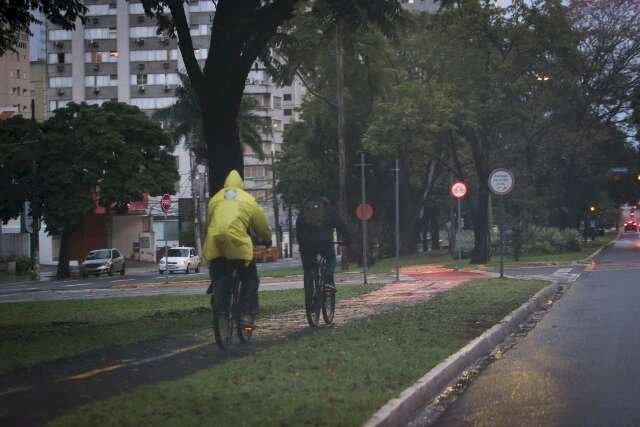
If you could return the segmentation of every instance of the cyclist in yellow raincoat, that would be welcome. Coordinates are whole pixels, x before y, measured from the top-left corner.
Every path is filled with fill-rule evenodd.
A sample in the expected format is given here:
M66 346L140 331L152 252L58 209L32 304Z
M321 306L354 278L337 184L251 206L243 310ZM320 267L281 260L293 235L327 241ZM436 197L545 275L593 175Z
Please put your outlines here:
M244 190L243 180L237 171L232 170L225 179L224 187L211 198L208 205L208 216L207 233L202 255L209 263L210 274L213 285L220 288L222 298L228 298L229 294L225 290L229 286L220 286L233 270L237 270L242 286L241 302L242 320L246 323L252 323L253 316L257 315L258 303L257 292L259 284L256 265L253 259L253 245L249 230L255 234L258 242L271 246L271 231L264 213L254 198ZM211 292L212 286L207 292Z

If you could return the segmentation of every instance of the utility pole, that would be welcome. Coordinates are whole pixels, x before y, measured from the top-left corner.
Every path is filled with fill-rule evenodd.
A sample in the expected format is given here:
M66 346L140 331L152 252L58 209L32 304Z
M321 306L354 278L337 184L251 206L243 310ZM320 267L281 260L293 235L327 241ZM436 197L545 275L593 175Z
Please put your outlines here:
M288 207L288 222L289 244L289 257L293 259L293 234L292 213L292 209L290 204Z
M361 219L362 235L362 253L363 277L365 286L367 283L367 274L368 270L367 263L367 248L368 244L367 227L367 219ZM366 203L366 179L365 168L370 165L365 162L365 153L361 151L360 156L360 162L357 166L361 167L361 206L364 206Z
M336 96L337 118L338 148L339 186L338 193L338 210L339 214L343 220L347 221L348 215L346 187L347 166L346 151L345 122L344 97L344 67L343 63L344 53L343 41L344 37L344 19L338 16L336 23ZM348 250L343 246L341 263L343 271L348 268Z
M280 228L279 219L279 209L276 190L276 185L275 162L275 152L272 151L271 156L272 182L273 205L274 217L274 229L276 236L276 243L278 250L278 258L282 258L282 249Z
M32 150L31 186L31 201L30 205L31 209L32 223L30 241L31 269L31 279L40 281L39 243L40 217L40 199L37 176L38 174L38 166L35 156L36 150L34 146ZM35 100L31 99L31 118L34 123L36 122L35 115Z
M195 157L193 151L189 150L190 169L191 181L191 191L194 204L193 218L194 222L194 236L196 245L196 249L199 256L202 256L202 245L200 229L200 185L200 180L195 178L198 173L195 163ZM193 184L198 183L197 187Z
M400 175L399 160L397 157L395 160L395 166L394 170L395 174L395 245L396 281L399 281L400 277L399 272L400 264L399 260L400 252L400 210L399 206L400 202L399 197L399 188Z

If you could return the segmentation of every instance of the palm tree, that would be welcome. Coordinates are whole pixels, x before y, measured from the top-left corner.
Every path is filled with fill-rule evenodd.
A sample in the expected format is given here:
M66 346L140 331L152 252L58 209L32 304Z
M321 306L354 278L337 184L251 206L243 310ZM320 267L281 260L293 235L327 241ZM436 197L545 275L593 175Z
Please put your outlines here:
M153 117L168 125L176 139L185 138L187 147L195 156L197 164L206 164L206 142L203 137L200 107L195 93L187 75L183 73L178 73L181 84L176 90L177 103L159 110L154 113ZM253 112L257 104L253 98L243 96L238 117L238 123L240 142L250 148L261 160L265 158L260 130L264 129L269 133L271 128L265 127L261 117L257 116Z

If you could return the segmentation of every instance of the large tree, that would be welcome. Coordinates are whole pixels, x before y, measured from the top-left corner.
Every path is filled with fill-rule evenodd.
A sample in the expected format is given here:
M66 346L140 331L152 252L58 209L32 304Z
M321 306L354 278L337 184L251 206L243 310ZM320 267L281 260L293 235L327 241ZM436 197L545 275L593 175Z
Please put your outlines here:
M30 23L42 23L35 15L38 12L51 22L58 25L67 30L71 30L75 28L75 22L77 18L84 19L84 14L88 11L81 0L8 0L0 2L0 57L8 50L12 50L19 41L21 34L31 35L29 28Z
M380 9L382 3L392 3L398 6L397 0L387 0L383 2L326 0L322 1L282 0L263 1L257 0L219 0L215 2L216 8L213 19L210 43L204 68L201 69L196 58L183 0L142 0L147 15L157 18L160 30L178 38L178 45L190 80L199 101L202 118L203 132L207 142L207 154L210 171L210 187L213 191L221 187L228 172L232 169L243 170L243 155L241 147L237 119L246 80L252 66L261 54L269 62L269 44L277 35L281 40L288 35L287 31L278 35L279 29L298 13L313 13L318 9L327 9L327 4L340 16L366 16L367 12Z
M143 193L157 195L173 190L178 177L175 159L172 155L174 144L168 134L155 122L136 107L109 101L100 107L72 103L64 108L57 110L55 115L43 124L43 137L30 149L37 149L40 174L43 178L39 186L42 203L42 214L49 233L59 234L61 238L57 277L69 277L70 237L83 223L85 216L96 210L96 195L100 204L109 211L126 211L127 203L143 199Z

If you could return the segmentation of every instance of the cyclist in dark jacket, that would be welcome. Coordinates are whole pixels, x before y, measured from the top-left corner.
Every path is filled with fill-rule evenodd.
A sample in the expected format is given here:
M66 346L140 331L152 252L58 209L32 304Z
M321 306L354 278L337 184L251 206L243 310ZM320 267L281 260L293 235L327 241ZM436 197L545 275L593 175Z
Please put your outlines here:
M336 256L334 248L334 229L336 229L346 245L350 245L351 239L350 234L347 226L326 197L314 196L305 201L296 222L296 237L299 244L305 276L305 284L310 277L308 273L314 265L317 253L321 255L327 260L327 282L335 291L334 273L336 265Z

